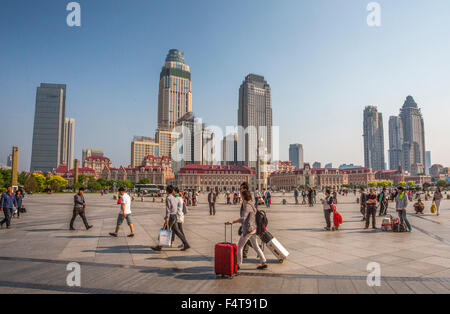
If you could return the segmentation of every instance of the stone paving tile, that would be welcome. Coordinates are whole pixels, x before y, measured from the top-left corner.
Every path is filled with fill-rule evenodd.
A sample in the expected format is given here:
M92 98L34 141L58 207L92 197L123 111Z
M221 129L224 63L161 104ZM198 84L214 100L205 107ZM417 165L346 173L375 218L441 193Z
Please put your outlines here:
M7 291L66 293L148 292L156 293L307 293L449 293L450 289L450 214L450 202L445 201L442 205L442 214L439 218L428 214L422 217L410 215L410 220L417 229L412 233L399 234L368 231L361 230L363 225L353 195L338 203L338 210L344 215L344 224L339 232L324 232L323 227L323 212L318 204L314 207L273 205L268 211L269 229L291 253L285 264L279 264L271 253L266 250L270 268L264 272L256 271L257 262L254 252L242 267L242 275L233 279L218 280L214 274L214 244L224 240L224 222L239 216L239 206L227 206L219 203L217 216L210 217L202 195L200 206L191 210L186 218L185 229L188 240L193 248L187 252L180 252L176 247L180 243L177 239L174 248L158 253L151 251L150 246L156 244L159 230L162 226L163 210L161 203L135 202L132 207L136 234L135 238L127 238L128 226L122 226L118 239L107 235L114 229L118 208L110 196L86 195L88 206L87 217L94 227L91 231L85 231L80 220L76 221L77 232L67 230L71 214L72 195L34 195L26 198L26 205L29 210L22 220L13 220L13 230L0 230L0 279L0 293ZM68 290L65 284L66 264L71 261L82 262L83 288ZM382 287L369 288L364 280L368 273L366 267L369 262L380 262L383 278ZM238 241L237 228L233 228L233 240ZM281 204L281 197L274 193L274 201L278 197ZM439 281L428 281L433 278ZM46 219L42 219L44 211Z

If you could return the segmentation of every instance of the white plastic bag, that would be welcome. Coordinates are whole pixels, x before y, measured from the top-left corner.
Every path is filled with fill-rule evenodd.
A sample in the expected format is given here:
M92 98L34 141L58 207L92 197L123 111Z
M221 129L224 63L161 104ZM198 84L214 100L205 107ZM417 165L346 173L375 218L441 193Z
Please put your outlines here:
M171 247L172 231L170 230L165 229L161 229L159 233L159 239L158 237L160 247Z

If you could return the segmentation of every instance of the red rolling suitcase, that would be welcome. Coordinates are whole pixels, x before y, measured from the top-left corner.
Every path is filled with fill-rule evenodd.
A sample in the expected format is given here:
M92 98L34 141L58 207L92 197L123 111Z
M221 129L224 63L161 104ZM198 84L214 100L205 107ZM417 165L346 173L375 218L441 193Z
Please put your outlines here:
M232 242L232 225L231 228L231 242L226 242L227 238L226 233L227 225L225 225L225 242L216 244L215 249L215 272L217 276L228 276L231 278L236 274L238 270L237 255L237 245Z

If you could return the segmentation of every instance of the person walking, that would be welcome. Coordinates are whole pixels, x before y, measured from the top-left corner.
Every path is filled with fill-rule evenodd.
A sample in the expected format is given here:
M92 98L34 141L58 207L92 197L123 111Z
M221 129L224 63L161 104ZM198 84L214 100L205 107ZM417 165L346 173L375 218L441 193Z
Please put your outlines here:
M7 192L4 193L1 197L0 210L3 210L4 216L4 218L0 223L1 228L6 223L7 230L11 228L11 216L12 218L14 208L17 208L17 205L15 197L12 191L12 186L8 186L7 188Z
M251 243L253 248L259 257L261 264L256 268L259 270L263 270L268 268L264 254L259 246L257 242L256 233L257 229L256 216L257 209L251 204L252 196L249 190L245 190L242 194L244 210L241 215L239 219L232 221L227 222L228 226L237 223L241 223L242 227L242 234L238 243L237 249L238 251L238 270L243 262L243 253L244 247L249 240Z
M178 188L175 188L175 194L174 196L178 202L177 207L177 223L176 221L179 231L185 236L183 229L184 219L185 221L185 216L187 213L187 208L181 193ZM172 245L175 239L175 233L172 233ZM184 247L183 246L182 244L179 248L180 248Z
M121 200L120 205L120 210L118 216L115 232L109 234L112 236L117 238L118 234L118 233L122 224L123 224L124 220L126 220L131 232L128 236L129 238L134 237L134 227L132 222L131 199L131 198L128 193L126 193L124 188L122 186L119 190L119 195Z
M187 241L183 232L181 232L178 226L177 221L178 206L179 202L175 197L175 190L173 186L169 185L166 189L166 211L164 219L164 226L167 227L174 232L177 237L182 241L183 245L182 251L187 251L190 247ZM163 249L159 245L158 246L150 247L155 251L160 251Z
M440 214L440 204L443 197L440 187L437 187L437 189L434 194L433 199L433 201L436 206L437 211L436 214L438 217Z
M306 205L306 193L305 189L302 189L302 194L301 192L302 196L302 205Z
M266 208L270 208L271 204L271 193L269 189L267 189L265 193L265 202Z
M367 205L366 203L367 199L367 195L364 188L361 188L360 191L360 211L363 217L361 221L365 221L366 217L366 209Z
M366 221L365 225L365 229L369 228L371 217L372 219L372 228L376 230L376 220L377 200L377 196L374 188L371 188L369 194L367 195L366 202L366 217L365 221Z
M215 216L216 212L216 207L215 207L217 199L217 196L213 188L211 188L209 193L208 196L208 201L210 213L210 216Z
M331 216L332 210L331 206L334 202L334 197L331 195L330 190L327 189L325 192L325 199L321 199L323 206L324 213L326 225L325 230L330 231L331 229Z
M22 211L23 205L23 191L20 189L18 189L15 194L16 203L17 207L17 219L20 219L21 209Z
M294 192L295 204L298 205L299 203L298 199L299 195L299 191L298 188L295 188Z
M70 230L75 230L73 226L76 218L79 215L82 219L86 229L87 230L91 229L93 226L89 225L86 216L86 204L84 196L84 188L80 188L78 192L74 197L74 205L72 218L70 222Z
M255 204L255 208L258 209L260 195L259 190L257 187L254 193Z
M398 213L400 220L401 224L405 223L410 233L411 231L412 233L412 228L407 218L407 214L406 211L408 204L408 198L405 192L403 187L398 187L397 191L396 202L396 209Z

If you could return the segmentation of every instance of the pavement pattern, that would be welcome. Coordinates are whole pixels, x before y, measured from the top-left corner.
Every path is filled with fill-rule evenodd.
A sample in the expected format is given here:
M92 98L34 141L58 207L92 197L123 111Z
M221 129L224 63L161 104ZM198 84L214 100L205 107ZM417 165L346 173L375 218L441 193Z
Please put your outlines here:
M322 206L318 204L312 208L294 204L292 195L274 194L272 207L268 210L269 230L292 253L282 265L266 248L269 270L257 271L258 261L253 250L243 265L241 275L231 280L216 278L214 271L214 245L224 241L224 222L238 218L240 206L226 205L222 194L218 201L216 216L210 217L205 195L201 195L199 207L190 207L184 226L185 233L192 249L182 253L177 247L181 244L177 238L174 247L159 253L149 248L157 243L158 233L163 223L164 205L159 198L136 199L132 206L136 237L126 238L129 230L125 222L117 239L107 235L114 230L119 208L111 195L86 194L88 221L95 227L87 232L78 216L75 225L76 231L69 231L68 226L72 213L73 194L29 195L23 202L28 211L21 219L13 219L13 229L0 229L0 293L136 293L251 294L386 293L417 294L450 293L450 201L444 200L441 205L441 216L432 215L429 210L431 203L426 201L425 215L416 217L410 205L409 218L414 228L413 233L398 233L364 230L355 194L339 198L338 209L345 220L339 232L325 232ZM81 287L69 287L65 281L69 273L66 268L71 261L81 264ZM369 287L366 281L368 274L367 265L372 262L380 263L382 278L380 287ZM238 242L237 228L235 224L233 241ZM282 205L282 199L287 199L288 205ZM395 216L392 203L389 212ZM378 217L378 227L382 223Z

